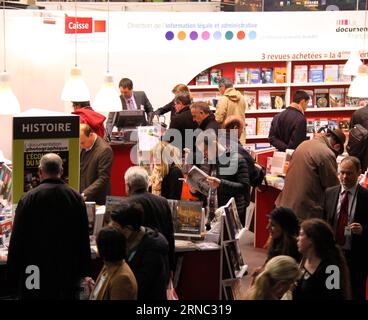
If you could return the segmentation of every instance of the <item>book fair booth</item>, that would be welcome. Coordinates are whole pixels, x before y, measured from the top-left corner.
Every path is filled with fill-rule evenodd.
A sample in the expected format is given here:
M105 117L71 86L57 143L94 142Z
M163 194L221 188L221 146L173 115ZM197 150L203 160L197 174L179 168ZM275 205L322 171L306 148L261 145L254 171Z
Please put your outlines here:
M7 68L11 77L11 86L20 103L21 113L13 117L0 114L2 133L0 148L3 154L0 158L0 297L6 295L6 255L15 207L22 195L37 184L37 172L39 157L48 152L57 152L62 155L65 170L63 179L79 190L79 117L71 114L71 102L63 102L60 95L71 68L77 61L90 92L90 101L94 106L94 98L102 83L105 70L107 48L117 96L119 80L124 77L132 79L136 90L144 90L155 110L172 100L172 88L179 83L188 84L195 101L208 101L215 108L220 95L218 91L218 77L229 77L248 102L246 113L246 147L258 162L267 169L267 191L255 191L255 199L248 209L245 227L239 222L234 199L230 200L216 215L216 226L212 232L205 232L204 222L205 218L200 202L184 200L170 202L174 220L177 262L173 282L179 296L182 300L201 299L236 299L232 284L247 273L247 263L240 252L239 241L245 229L255 231L255 247L263 248L268 238L267 217L282 186L290 154L278 152L268 144L268 134L272 118L291 103L291 98L297 89L305 90L311 97L306 114L308 136L313 137L322 127L341 128L347 135L351 114L360 107L360 100L347 95L352 78L343 74L344 66L351 53L358 53L361 59L366 59L368 55L363 39L368 29L364 22L364 12L337 11L331 12L282 12L186 13L110 12L109 21L104 11L79 11L76 20L74 10L6 10L6 32ZM102 209L93 203L87 204L91 230L91 248L96 262L96 246L93 240L104 221L104 215L117 206L126 194L123 177L126 170L133 165L147 165L147 156L160 135L160 122L170 123L167 114L151 126L140 126L138 115L133 126L138 128L133 135L123 136L112 128L108 139L114 154L111 177L111 193ZM125 127L125 120L122 114L119 122L113 121L113 127ZM361 178L362 185L366 177Z

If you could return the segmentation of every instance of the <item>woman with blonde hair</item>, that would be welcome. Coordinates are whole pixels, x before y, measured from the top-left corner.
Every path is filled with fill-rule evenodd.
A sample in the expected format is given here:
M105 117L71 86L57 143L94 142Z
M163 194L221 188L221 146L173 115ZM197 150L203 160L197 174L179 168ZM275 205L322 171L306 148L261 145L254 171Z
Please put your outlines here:
M279 300L290 288L300 275L298 265L294 259L289 256L281 255L269 260L266 264L263 271L256 278L255 282L249 290L246 297L247 300Z
M183 178L181 154L178 148L175 147L165 141L161 141L153 148L154 167L150 179L150 184L152 189L152 193L170 199L180 200L182 191Z

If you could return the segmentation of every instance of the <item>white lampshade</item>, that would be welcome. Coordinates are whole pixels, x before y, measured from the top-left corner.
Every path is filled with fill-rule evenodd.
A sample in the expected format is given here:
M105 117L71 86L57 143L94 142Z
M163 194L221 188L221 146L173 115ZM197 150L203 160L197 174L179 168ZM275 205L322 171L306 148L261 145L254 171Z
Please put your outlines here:
M104 112L113 112L122 110L122 106L118 91L115 88L113 81L113 76L108 73L104 77L104 82L101 88L97 94L94 101L93 107L95 111Z
M76 102L89 101L90 99L90 95L89 90L86 84L81 75L81 69L77 67L71 68L70 76L69 80L67 80L64 86L61 96L61 100L70 102L74 101Z
M10 77L8 73L4 72L0 74L0 114L3 115L14 115L18 113L20 113L20 106L18 100L14 94L11 88L10 83Z
M348 96L358 98L368 98L368 66L366 65L361 65L358 70L358 74L352 82L349 88L348 95Z
M358 73L358 69L362 62L361 60L358 52L351 52L350 56L349 56L348 60L344 66L343 71L343 75L352 76L356 76Z

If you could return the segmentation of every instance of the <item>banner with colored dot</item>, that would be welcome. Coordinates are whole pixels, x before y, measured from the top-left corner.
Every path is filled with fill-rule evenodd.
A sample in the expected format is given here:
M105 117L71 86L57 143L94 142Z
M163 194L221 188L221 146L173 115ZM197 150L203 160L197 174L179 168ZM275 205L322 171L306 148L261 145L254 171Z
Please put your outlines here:
M242 30L238 31L230 31L222 32L218 30L213 32L205 31L199 33L196 31L179 31L175 32L171 31L166 31L165 36L166 40L171 41L176 39L181 41L186 40L193 40L191 41L200 40L212 40L210 39L217 40L253 40L257 38L257 34L256 31L246 31Z

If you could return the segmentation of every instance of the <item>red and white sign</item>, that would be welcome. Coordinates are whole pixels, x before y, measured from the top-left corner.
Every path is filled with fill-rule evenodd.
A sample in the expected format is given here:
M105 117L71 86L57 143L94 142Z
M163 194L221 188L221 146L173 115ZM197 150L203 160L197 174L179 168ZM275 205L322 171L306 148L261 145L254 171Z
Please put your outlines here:
M65 34L82 33L92 33L93 23L93 19L90 17L76 17L78 18L72 17L65 17Z

